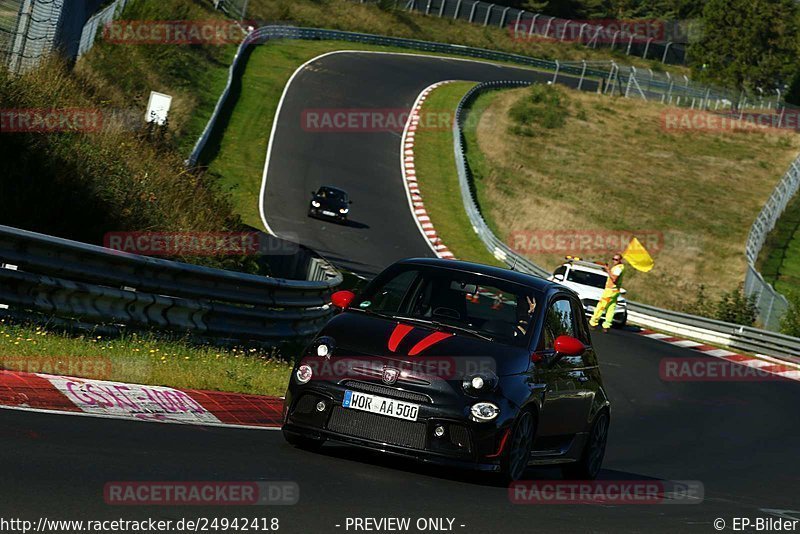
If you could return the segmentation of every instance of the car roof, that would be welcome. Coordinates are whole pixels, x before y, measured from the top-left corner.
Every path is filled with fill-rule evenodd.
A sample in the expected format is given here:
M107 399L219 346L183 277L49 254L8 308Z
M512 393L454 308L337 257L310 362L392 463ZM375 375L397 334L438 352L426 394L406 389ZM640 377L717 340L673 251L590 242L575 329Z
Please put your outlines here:
M345 195L347 194L345 191L339 188L331 186L323 185L318 188L318 191L325 190L341 193Z
M404 265L422 265L434 267L444 268L488 276L516 283L542 291L546 293L556 290L563 291L565 288L561 285L536 276L508 269L470 262L455 260L450 260L434 258L410 258L397 262L397 264Z

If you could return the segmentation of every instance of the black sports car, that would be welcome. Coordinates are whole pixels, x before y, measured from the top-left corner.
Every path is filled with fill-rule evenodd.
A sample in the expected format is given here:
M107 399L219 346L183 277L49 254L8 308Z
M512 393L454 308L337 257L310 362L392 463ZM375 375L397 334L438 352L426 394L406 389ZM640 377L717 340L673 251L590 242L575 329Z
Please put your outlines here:
M322 186L316 191L311 192L312 198L310 202L308 215L311 217L322 217L337 220L341 222L346 222L348 217L349 209L351 202L346 192L340 189L328 186Z
M311 449L331 440L435 462L503 473L509 479L519 479L528 466L558 464L567 478L592 479L598 474L604 454L611 411L581 303L576 294L561 285L514 271L464 262L433 259L413 259L397 262L374 279L359 296L345 290L333 294L333 304L343 310L330 320L295 365L285 399L283 434L289 443Z

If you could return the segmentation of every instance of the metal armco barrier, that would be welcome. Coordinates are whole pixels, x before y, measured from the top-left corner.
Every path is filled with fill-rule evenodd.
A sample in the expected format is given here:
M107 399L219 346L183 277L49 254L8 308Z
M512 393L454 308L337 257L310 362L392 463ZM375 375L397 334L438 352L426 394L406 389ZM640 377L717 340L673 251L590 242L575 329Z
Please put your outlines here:
M327 266L328 278L320 281L278 279L193 265L114 251L101 247L62 239L0 225L0 261L5 265L0 270L0 302L9 305L8 314L19 317L21 313L41 314L79 323L172 331L206 337L277 344L313 335L331 315L329 294L343 279L332 267Z
M628 301L629 319L631 323L736 349L748 352L786 358L800 363L800 339L771 332L658 308L644 304ZM514 251L491 231L482 217L465 151L465 140L463 130L465 111L481 93L498 89L530 86L530 82L499 81L478 84L469 91L458 104L453 129L455 158L463 204L474 230L486 247L498 260L519 271L547 278L550 273Z

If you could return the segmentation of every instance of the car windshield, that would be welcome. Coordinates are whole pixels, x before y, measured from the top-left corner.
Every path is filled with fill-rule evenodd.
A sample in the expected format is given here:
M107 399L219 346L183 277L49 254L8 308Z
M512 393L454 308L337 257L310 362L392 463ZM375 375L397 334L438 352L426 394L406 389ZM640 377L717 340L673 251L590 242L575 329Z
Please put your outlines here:
M599 288L605 288L607 280L607 276L604 274L587 271L572 269L570 269L567 279L567 281L583 285Z
M319 197L337 201L341 201L345 200L346 196L344 192L336 190L324 188L321 188L317 194Z
M384 273L365 289L352 305L353 309L427 324L436 329L442 329L522 347L530 329L531 322L538 310L539 293L521 285L495 278L447 269L436 269L419 266L407 265Z

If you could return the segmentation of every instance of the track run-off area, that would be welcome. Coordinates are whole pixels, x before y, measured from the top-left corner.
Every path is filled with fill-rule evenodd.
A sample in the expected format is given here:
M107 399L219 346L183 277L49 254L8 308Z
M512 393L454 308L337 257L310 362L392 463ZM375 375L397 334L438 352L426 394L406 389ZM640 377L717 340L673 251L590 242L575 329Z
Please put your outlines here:
M510 503L507 487L483 476L329 444L316 454L290 447L276 431L152 423L0 410L0 445L4 458L0 500L20 517L73 519L239 517L280 518L280 532L348 532L346 518L359 517L452 518L452 531L470 533L531 532L712 532L719 517L730 527L735 517L800 517L800 466L796 459L800 444L800 383L786 380L692 382L663 380L661 361L697 358L697 352L644 337L632 330L593 335L612 406L611 427L601 480L700 481L705 497L697 504L623 505L523 505ZM401 132L336 132L311 130L303 120L307 110L364 109L410 109L423 89L442 80L548 80L553 75L481 62L399 54L344 52L323 55L303 66L290 80L280 105L269 146L260 201L265 225L271 231L317 250L340 266L370 276L399 258L434 255L412 216L401 170ZM292 481L299 487L299 503L289 506L207 507L110 506L104 500L104 487L110 481ZM351 224L342 226L306 217L310 192L325 184L344 188L353 199ZM559 470L530 470L528 479L559 480Z

